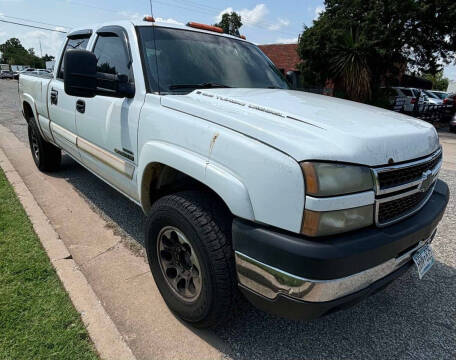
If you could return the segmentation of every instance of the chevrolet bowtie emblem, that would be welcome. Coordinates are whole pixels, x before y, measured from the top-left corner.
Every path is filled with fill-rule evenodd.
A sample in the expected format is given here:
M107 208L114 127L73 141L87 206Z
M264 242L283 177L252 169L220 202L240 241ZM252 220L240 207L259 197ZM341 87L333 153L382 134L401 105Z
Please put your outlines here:
M422 174L422 181L419 187L419 189L421 192L425 192L429 189L431 185L433 180L432 172L430 169Z

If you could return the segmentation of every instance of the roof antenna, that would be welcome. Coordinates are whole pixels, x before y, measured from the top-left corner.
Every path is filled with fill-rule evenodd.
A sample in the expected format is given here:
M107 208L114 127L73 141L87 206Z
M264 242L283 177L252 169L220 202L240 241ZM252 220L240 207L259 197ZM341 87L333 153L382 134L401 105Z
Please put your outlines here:
M152 0L149 0L150 5L151 15L145 15L143 19L143 21L151 22L154 23L155 21L153 14L153 5Z
M153 0L149 0L150 4L151 14L152 17L154 17L153 8Z

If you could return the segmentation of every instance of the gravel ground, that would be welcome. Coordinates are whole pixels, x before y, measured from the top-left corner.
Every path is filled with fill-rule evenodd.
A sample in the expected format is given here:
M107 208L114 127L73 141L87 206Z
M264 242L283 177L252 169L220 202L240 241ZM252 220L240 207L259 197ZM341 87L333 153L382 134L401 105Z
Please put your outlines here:
M242 306L237 317L223 329L216 330L216 334L231 350L225 357L236 359L418 359L456 359L456 224L454 220L456 212L456 171L442 170L440 178L447 182L452 193L449 205L433 244L436 259L436 263L430 272L420 281L416 272L411 270L384 290L367 299L355 307L311 322L288 321L261 312L247 305ZM143 244L142 230L144 218L140 209L135 205L70 159L65 155L62 171L58 175L70 182L92 206L130 244ZM27 142L26 127L19 110L17 98L17 82L0 80L0 102L1 106L0 123L10 129L20 140Z

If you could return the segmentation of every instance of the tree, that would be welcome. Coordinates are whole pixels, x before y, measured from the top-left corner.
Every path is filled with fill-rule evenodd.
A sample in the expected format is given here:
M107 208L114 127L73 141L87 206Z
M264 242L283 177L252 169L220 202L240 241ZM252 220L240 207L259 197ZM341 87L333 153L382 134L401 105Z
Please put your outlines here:
M26 49L20 43L19 39L15 38L11 38L4 43L0 45L0 50L2 53L2 58L3 56L2 62L10 64L26 65L22 62L27 59L28 54Z
M368 64L368 53L369 49L364 48L359 38L359 34L357 30L350 29L349 31L345 32L340 45L336 46L334 54L330 62L331 70L335 78L341 79L346 94L350 99L358 101L363 101L370 97L371 91L371 76Z
M55 57L47 54L45 54L42 58L42 60L46 62L49 61L54 61L55 59Z
M239 15L235 12L231 12L231 14L229 13L224 13L220 22L213 25L223 29L224 33L229 34L234 36L238 36L240 35L239 30L242 26L241 16Z
M446 91L449 85L449 79L443 77L443 71L440 71L434 75L430 74L423 74L422 77L430 81L432 81L433 87L434 90L445 91Z
M301 65L304 80L321 86L330 78L340 87L348 98L361 101L368 101L372 92L382 84L387 85L406 70L435 74L442 70L443 65L454 61L454 52L456 48L456 1L448 0L325 0L325 10L311 27L305 27L299 39L298 52L303 61Z
M32 48L28 49L28 50L23 47L19 39L15 38L11 38L4 43L0 45L0 50L2 53L2 63L7 63L11 65L28 65L35 68L45 68L45 60L40 58L35 54L35 50Z

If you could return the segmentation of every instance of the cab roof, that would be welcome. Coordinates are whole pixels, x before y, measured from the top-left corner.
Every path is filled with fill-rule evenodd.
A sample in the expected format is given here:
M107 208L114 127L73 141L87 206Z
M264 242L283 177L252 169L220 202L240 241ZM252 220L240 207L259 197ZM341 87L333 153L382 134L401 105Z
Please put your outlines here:
M209 34L230 38L241 41L249 42L242 38L235 36L230 35L223 33L219 33L212 31L205 30L192 27L183 24L177 23L173 23L156 21L154 22L139 20L138 21L134 20L130 21L126 20L120 20L118 21L113 21L107 22L86 26L78 27L73 29L68 32L67 36L83 31L91 30L94 32L102 27L115 25L125 27L125 28L133 26L136 27L140 26L149 27L160 27L178 29Z

